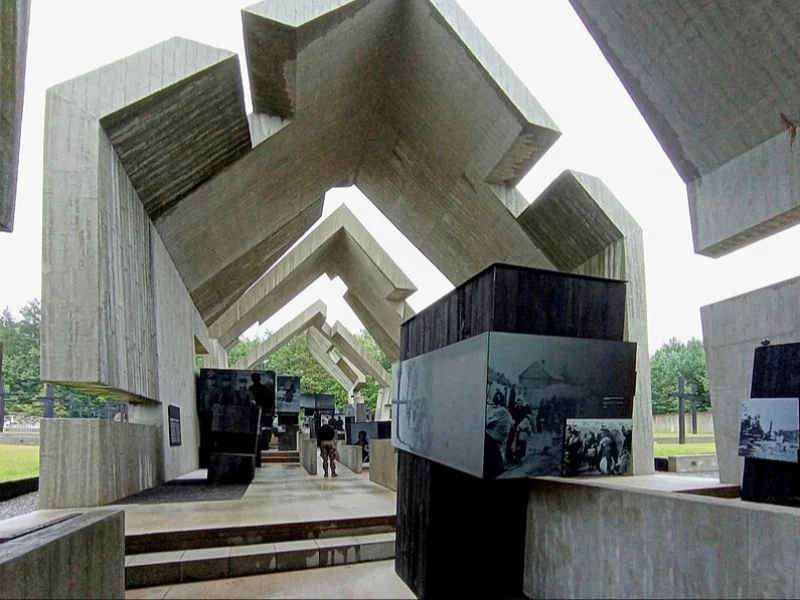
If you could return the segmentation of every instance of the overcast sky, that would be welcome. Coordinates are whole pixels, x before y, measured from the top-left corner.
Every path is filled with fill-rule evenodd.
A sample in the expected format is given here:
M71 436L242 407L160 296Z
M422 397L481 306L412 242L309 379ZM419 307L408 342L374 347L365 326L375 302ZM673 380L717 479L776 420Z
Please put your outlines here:
M673 336L682 339L701 336L700 306L796 276L800 270L788 257L800 256L800 236L796 227L716 261L693 254L685 187L607 62L566 0L459 0L463 7L552 117L564 134L519 186L530 202L564 169L570 168L600 177L642 226L645 240L650 352ZM30 298L40 297L42 162L44 96L46 88L176 35L237 52L245 66L239 9L253 2L249 0L33 0L30 27L15 233L0 235L0 304L16 312ZM409 301L417 311L451 289L449 282L356 190L333 190L327 197L323 218L341 203L347 203L420 289ZM362 326L340 298L346 287L339 281L319 281L264 325L272 331L319 297L327 302L329 322L338 319L355 331Z

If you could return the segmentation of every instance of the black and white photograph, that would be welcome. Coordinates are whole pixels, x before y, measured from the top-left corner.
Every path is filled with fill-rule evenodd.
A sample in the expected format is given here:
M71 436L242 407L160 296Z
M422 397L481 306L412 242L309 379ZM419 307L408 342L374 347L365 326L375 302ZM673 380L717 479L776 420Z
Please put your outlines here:
M387 422L351 422L346 424L346 441L348 445L356 445L362 447L362 463L369 463L370 444L371 440L378 439L389 438L391 434L390 426L386 427Z
M798 450L800 450L800 398L751 398L743 402L740 429L739 450L738 454L745 457L784 462L798 462Z
M619 420L601 419L567 419L565 424L564 453L561 476L570 477L582 476L621 475L629 474L631 467L633 424L632 419Z
M492 333L490 337L486 405L486 421L484 449L484 477L515 478L561 474L566 419L631 419L636 377L636 347L634 343L502 333Z
M239 370L231 369L201 369L197 386L198 406L199 411L213 411L213 404L236 405L250 405L254 403L261 407L263 414L273 414L275 403L275 373L270 371Z
M291 376L277 375L277 414L299 414L301 406L301 378L298 376Z

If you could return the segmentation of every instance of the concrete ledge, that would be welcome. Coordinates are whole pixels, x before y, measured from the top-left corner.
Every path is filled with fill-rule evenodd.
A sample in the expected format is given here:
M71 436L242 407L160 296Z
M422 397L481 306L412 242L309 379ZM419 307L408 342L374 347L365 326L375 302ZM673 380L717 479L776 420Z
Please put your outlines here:
M339 462L344 466L353 472L359 474L362 472L362 450L360 446L348 445L343 441L339 440L338 446Z
M703 454L705 455L692 455L672 456L668 457L668 471L680 473L689 472L701 472L716 471L718 467L716 455Z
M800 510L683 493L655 491L616 484L617 480L638 478L630 477L608 482L546 479L534 482L529 493L525 559L524 594L534 598L595 598L599 597L684 598L791 598L800 595L797 558ZM666 479L696 479L688 477L654 476Z
M252 575L392 559L395 554L395 533L380 533L309 540L297 540L274 543L163 552L127 556L125 568L126 585L128 589Z
M0 544L0 598L123 598L125 578L124 565L124 512L119 510L104 510L84 513L19 537L8 543Z
M390 439L379 439L370 441L370 460L369 477L371 482L381 485L396 492L397 488L397 451L392 445Z

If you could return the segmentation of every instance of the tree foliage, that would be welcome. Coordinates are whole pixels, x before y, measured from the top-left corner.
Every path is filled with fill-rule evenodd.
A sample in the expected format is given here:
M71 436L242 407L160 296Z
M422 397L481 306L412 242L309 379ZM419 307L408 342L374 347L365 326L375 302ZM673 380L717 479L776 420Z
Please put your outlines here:
M307 349L306 335L301 333L255 368L274 371L278 375L301 376L301 388L304 393L334 394L336 406L341 409L348 401L347 392L313 357ZM230 366L234 364L256 346L270 337L271 333L267 332L262 338L248 339L242 340L230 350L228 357ZM392 368L389 360L378 347L371 335L364 330L356 336L365 347L388 371ZM378 393L378 386L372 377L366 377L366 386L361 390L365 403L370 410L375 410Z
M669 396L678 393L678 382L681 375L686 379L686 393L692 393L692 384L696 385L697 393L703 397L697 408L702 411L710 410L709 386L707 376L705 355L702 341L694 338L685 343L673 338L663 345L650 358L652 398L653 414L678 413L678 398ZM691 405L687 400L686 405L687 410Z
M16 412L37 415L42 415L42 405L36 400L45 394L45 387L40 378L40 338L41 308L39 300L35 299L28 302L20 311L20 318L16 319L6 307L0 316L0 342L3 346L3 371L5 392L11 396L6 401L6 412ZM94 413L103 409L105 403L109 398L78 392L61 386L54 386L55 397L72 402L73 406L82 408L83 413ZM62 404L56 404L56 416L67 416L67 408Z

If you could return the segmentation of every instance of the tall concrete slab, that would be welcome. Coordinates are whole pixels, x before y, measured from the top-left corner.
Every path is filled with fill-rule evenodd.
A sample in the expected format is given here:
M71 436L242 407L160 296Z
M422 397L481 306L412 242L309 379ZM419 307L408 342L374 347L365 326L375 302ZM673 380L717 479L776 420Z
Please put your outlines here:
M28 32L30 15L30 0L0 0L0 232L9 232L13 231L23 105Z
M536 244L559 270L627 281L625 324L625 340L637 342L637 384L634 408L634 473L639 474L653 473L652 412L643 236L638 224L600 179L581 173L568 170L559 175L535 201L519 214L517 220Z
M800 323L796 317L800 312L800 278L796 278L702 307L701 316L713 415L720 479L723 483L740 484L742 479L744 459L738 456L741 402L750 397L754 351L765 338L774 344L800 343Z
M345 298L387 355L396 357L399 341L399 327L403 320L413 315L413 311L404 300L417 289L347 207L342 205L328 217L237 300L210 328L211 334L227 346L232 345L244 331L257 322L263 323L302 290L323 274L333 277L338 276L349 286Z
M796 124L800 118L796 100L800 92L800 39L795 31L800 17L800 4L791 0L776 0L768 3L715 0L674 0L660 2L569 0L648 123L681 177L687 183L695 251L711 257L721 256L800 222L800 156L789 140L781 112Z

